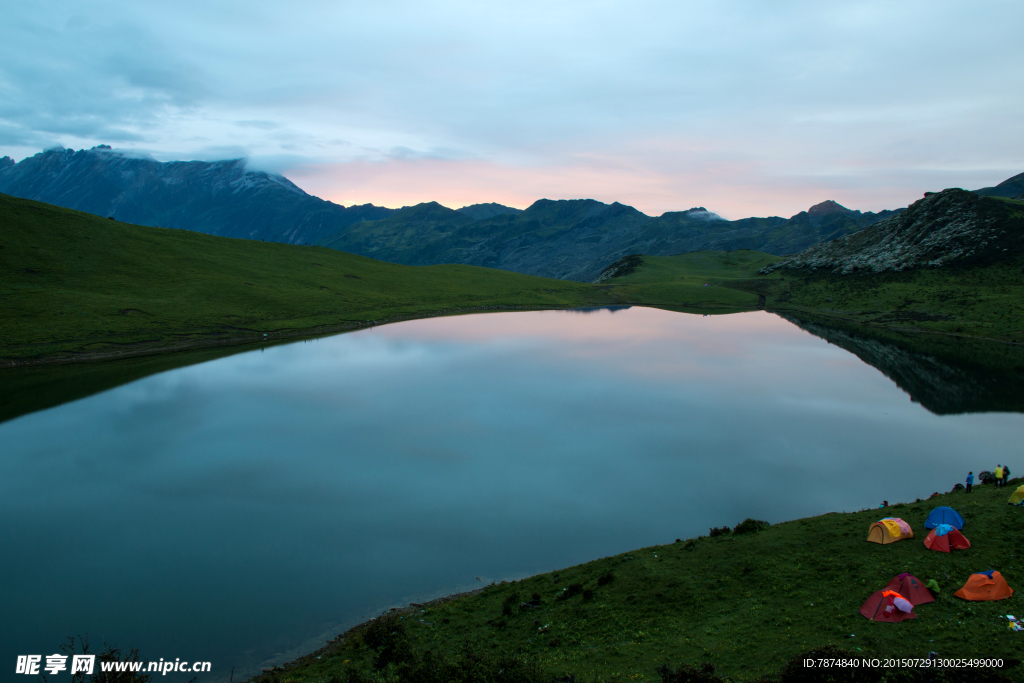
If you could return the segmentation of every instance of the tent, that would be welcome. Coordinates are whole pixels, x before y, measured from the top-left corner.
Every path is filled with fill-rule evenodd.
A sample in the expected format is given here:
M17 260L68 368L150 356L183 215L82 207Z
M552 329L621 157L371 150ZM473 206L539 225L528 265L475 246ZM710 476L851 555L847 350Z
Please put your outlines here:
M946 524L951 526L958 530L962 530L964 525L964 521L961 515L951 507L942 506L932 510L923 526L928 529L933 529L942 524Z
M999 571L989 570L985 572L971 574L968 580L962 588L953 594L958 597L971 601L999 600L1009 598L1015 591L1009 587Z
M1024 484L1016 489L1009 499L1010 504L1020 505L1024 499Z
M890 622L897 622L918 617L913 611L913 605L898 592L886 589L882 589L872 594L862 606L859 611L866 618L873 621Z
M901 519L897 518L886 518L872 524L869 529L869 533L866 540L873 543L886 544L891 543L908 538L914 538L913 532L909 525Z
M953 549L963 550L971 547L969 541L960 532L950 525L944 524L940 524L928 534L924 541L924 545L929 549L948 553Z
M893 578L883 590L896 592L905 598L910 603L915 606L922 604L933 602L935 599L932 594L918 578L908 573L903 573Z

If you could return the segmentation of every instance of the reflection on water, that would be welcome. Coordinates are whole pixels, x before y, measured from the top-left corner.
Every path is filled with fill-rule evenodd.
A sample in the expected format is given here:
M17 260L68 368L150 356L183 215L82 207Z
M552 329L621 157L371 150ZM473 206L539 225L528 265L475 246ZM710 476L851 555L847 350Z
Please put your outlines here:
M1024 412L1024 350L1016 346L919 334L909 335L888 334L886 338L862 326L841 328L784 314L786 319L817 336L854 354L863 361L879 369L914 400L935 414L953 414L973 412Z
M1024 436L1024 418L1018 414L934 415L915 403L888 378L850 353L765 312L706 318L637 307L582 315L556 311L476 315L415 321L228 357L155 375L94 396L0 424L0 530L7 550L0 559L1 656L53 651L70 633L141 648L142 658L210 659L219 680L295 655L381 608L508 578L522 576L734 524L748 516L774 521L925 496L1006 459ZM881 477L896 465L915 477Z

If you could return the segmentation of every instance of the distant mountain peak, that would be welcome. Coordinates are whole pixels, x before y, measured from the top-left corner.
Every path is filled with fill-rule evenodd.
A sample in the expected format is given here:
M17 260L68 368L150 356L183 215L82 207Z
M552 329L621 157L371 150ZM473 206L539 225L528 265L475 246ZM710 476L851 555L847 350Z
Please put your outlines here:
M709 220L724 220L721 216L709 211L704 207L694 207L680 213L690 218Z
M853 211L832 200L826 200L809 208L807 213L812 216L819 216L837 213L852 213Z
M469 216L475 220L482 220L495 217L501 215L522 213L522 210L502 205L494 202L469 205L457 209L458 212Z

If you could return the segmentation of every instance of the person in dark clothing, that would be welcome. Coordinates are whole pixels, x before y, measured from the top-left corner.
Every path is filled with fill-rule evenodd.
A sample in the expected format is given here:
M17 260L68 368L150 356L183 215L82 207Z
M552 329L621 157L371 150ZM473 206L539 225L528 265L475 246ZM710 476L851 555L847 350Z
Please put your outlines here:
M1010 470L1008 466L1003 466L1003 487L1009 482L1010 476Z
M972 470L966 477L966 493L970 493L973 487L974 477Z

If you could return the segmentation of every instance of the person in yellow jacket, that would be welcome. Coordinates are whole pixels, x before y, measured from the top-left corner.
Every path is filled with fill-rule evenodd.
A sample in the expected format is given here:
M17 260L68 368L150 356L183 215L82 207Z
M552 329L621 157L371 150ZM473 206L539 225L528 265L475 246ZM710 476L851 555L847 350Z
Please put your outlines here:
M1001 465L997 465L994 471L994 475L996 478L995 486L1000 488L1003 484L1003 469Z

